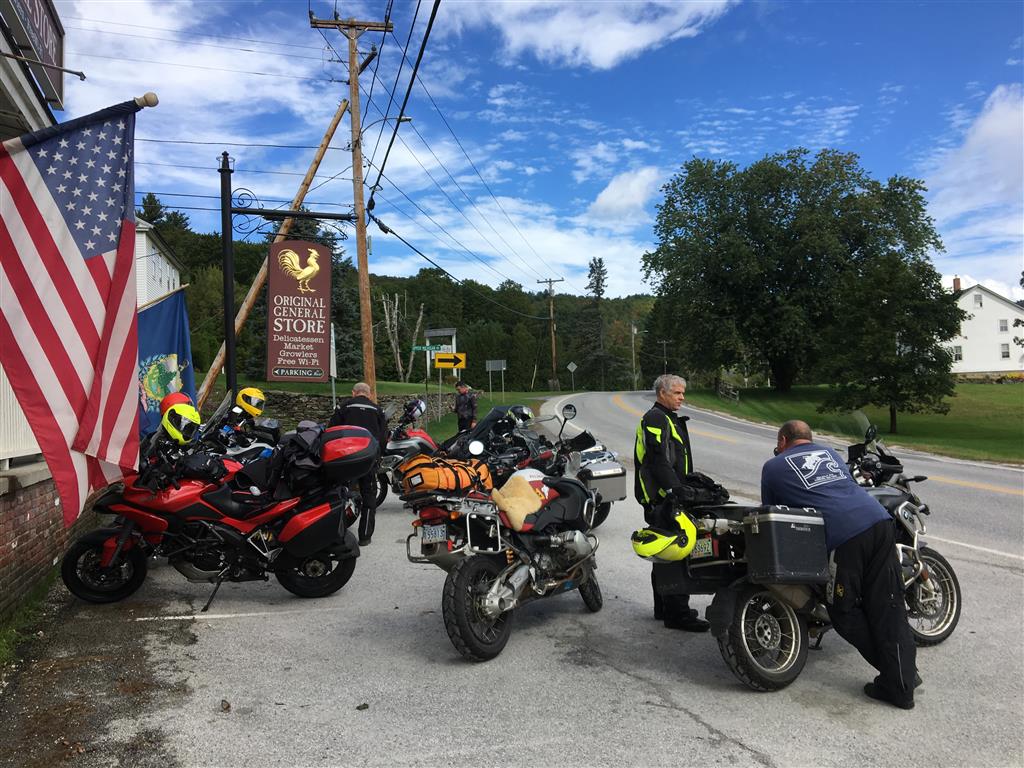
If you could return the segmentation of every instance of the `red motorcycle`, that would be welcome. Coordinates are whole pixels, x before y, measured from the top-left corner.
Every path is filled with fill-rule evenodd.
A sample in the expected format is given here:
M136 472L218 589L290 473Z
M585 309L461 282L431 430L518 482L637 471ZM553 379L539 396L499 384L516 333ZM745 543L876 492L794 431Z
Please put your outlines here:
M116 515L113 525L87 533L75 541L63 558L60 573L69 590L81 599L97 603L120 601L135 592L146 578L148 557L163 557L191 582L216 585L203 611L207 611L223 581L268 580L271 572L285 589L301 597L325 597L342 588L352 576L360 548L349 527L357 514L355 499L344 485L372 470L378 443L366 429L344 426L325 429L305 422L296 433L287 436L273 456L243 465L235 461L197 454L148 466L141 473L108 487L93 505L97 512Z

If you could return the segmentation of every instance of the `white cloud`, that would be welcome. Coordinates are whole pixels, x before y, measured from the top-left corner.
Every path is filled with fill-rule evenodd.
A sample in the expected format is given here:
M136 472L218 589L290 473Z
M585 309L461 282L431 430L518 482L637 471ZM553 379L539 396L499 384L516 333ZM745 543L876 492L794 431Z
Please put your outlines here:
M726 12L733 0L660 0L644 2L588 2L554 3L543 0L519 0L515 2L489 2L452 4L456 12L452 17L455 31L487 25L496 27L502 36L506 56L512 61L526 54L532 54L542 61L550 64L609 69L650 49L657 48L676 40L695 36Z
M613 146L605 142L601 141L591 146L572 151L570 154L576 165L573 176L577 182L582 182L595 175L600 176L610 175L609 169L618 160L620 155Z
M650 219L649 202L659 189L662 173L657 167L648 166L620 174L613 178L587 210L585 219L592 224L613 229L629 231Z
M1000 85L989 95L979 113L969 123L959 111L954 127L966 126L955 147L939 149L926 163L925 174L930 192L929 212L935 219L947 250L935 260L943 272L968 272L982 276L982 283L988 280L1003 287L1001 294L1019 298L1021 292L1017 284L1024 261L1024 98L1020 84Z

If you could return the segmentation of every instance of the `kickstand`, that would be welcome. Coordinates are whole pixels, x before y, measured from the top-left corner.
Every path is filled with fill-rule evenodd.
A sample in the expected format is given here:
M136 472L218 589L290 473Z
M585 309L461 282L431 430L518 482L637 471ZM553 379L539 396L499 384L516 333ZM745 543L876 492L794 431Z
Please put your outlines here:
M201 612L207 612L215 597L220 587L223 582L226 571L220 573L214 589L207 602L201 610Z
M830 627L821 627L816 636L814 645L810 647L810 650L814 650L817 651L821 650L821 644L823 639L829 628Z

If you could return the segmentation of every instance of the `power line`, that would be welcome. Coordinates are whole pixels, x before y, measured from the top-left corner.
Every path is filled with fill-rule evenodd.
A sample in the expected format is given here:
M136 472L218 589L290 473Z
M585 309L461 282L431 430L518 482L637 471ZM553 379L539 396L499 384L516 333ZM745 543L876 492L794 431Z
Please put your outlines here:
M540 262L544 261L523 234L504 208L482 175L453 129L443 114L424 82L421 78L418 83L430 101L432 105L481 182L502 213ZM520 256L518 252L497 231L488 220L488 224L518 258L538 277L543 276ZM469 199L465 192L460 187L460 191Z
M226 140L210 141L157 139L150 138L136 138L135 142L145 142L175 144L194 145L233 146L268 148L297 149L317 149L320 147L313 145L290 145L231 141ZM328 150L338 150L343 148L327 146Z
M402 51L402 55L393 86L389 90L389 96L387 108L383 111L383 118L370 160L371 163L375 162L376 156L389 113L403 68L407 59L407 52L419 13L421 2L418 0L412 21L410 25L406 43ZM373 87L378 79L377 73L380 63L379 57L377 65L374 69L370 92L371 96L368 101L372 101L372 93ZM383 47L383 43L387 38L387 33L383 33L381 49ZM396 44L400 45L399 40L395 38ZM389 1L389 14L391 6Z
M426 46L441 0L434 0L430 18L427 25L417 58L412 71L408 87L400 109L390 141L383 160L378 169L378 180L370 188L370 197L367 203L367 211L372 210L375 189L382 175L395 140L398 134L398 130L408 102Z
M486 268L502 279L512 281L509 277L499 271L463 244L442 225L438 222L411 198L399 188L395 187L398 192L450 239L453 243ZM404 215L419 226L428 234L441 242L443 246L448 247L437 235L430 232L412 216L382 196L383 200L398 212Z
M188 193L177 193L152 191L144 192L136 190L134 194L143 196L151 194L159 198L166 197L182 197L219 200L221 195L211 195ZM304 201L303 205L308 207L313 205L320 206L351 207L351 204L344 203L328 202ZM290 204L292 200L265 198L260 198L259 201L269 203L286 203Z
M179 164L175 163L165 163L145 161L135 161L135 165L140 165L214 171L217 170L216 164L208 166ZM294 172L254 169L235 166L233 170L234 174L260 174L283 175L305 177L306 174L299 172ZM336 174L331 179L338 178L344 180L351 180Z
M184 45L198 46L260 54L265 56L267 52L263 50L237 47L177 38L142 35L126 32L122 32L69 25L64 28L91 32L99 34L127 37L135 39L172 42ZM288 54L288 59L299 59L323 61L323 56L309 56L298 54ZM274 45L281 45L279 42Z
M317 78L293 75L240 70L199 65L131 58L120 56L112 56L72 51L67 51L66 55L72 57L76 56L118 61L127 61L165 66L170 66L201 70L262 76L323 83L334 82L329 78Z
M391 229L372 213L367 211L368 217L376 223L383 233L390 234L394 236L419 256L430 263L458 284L481 298L511 313L528 319L543 320L549 320L544 316L535 316L526 314L505 305L465 284L465 282L453 275L436 262Z
M320 50L318 46L285 43L278 41L265 40L246 38L229 35L205 34L206 38L235 40L280 47L290 47L313 50ZM169 29L165 27L159 27L104 20L90 19L82 17L69 16L63 18L70 20L142 29L180 34L178 30Z

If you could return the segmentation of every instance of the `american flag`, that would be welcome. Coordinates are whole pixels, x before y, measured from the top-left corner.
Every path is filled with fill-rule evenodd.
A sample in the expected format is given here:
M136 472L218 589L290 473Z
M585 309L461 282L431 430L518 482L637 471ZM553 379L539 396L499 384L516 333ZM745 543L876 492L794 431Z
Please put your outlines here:
M138 404L133 161L132 157L136 103L131 101L72 121L3 142L0 158L0 359L49 467L62 503L65 525L71 525L80 514L90 488L100 487L138 463Z

